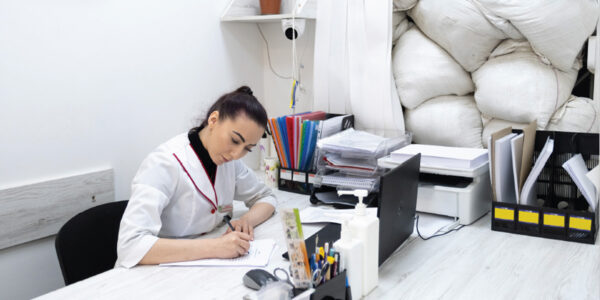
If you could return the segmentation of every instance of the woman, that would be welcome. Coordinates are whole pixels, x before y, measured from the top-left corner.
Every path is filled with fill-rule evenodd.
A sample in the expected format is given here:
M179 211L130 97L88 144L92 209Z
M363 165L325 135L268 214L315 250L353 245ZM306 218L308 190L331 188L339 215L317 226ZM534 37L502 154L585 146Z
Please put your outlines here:
M121 222L117 247L118 257L116 265L129 268L139 264L153 264L209 258L231 258L240 256L248 251L250 242L253 238L253 229L272 215L276 205L276 200L270 189L257 179L253 172L239 160L257 144L266 129L267 117L265 110L253 95L250 88L243 86L235 91L222 96L211 107L201 125L175 137L161 145L145 158L133 180L131 197ZM222 237L211 239L192 239L223 224L223 216L232 214L232 199L244 201L249 210L239 219L231 221L236 231L228 230Z

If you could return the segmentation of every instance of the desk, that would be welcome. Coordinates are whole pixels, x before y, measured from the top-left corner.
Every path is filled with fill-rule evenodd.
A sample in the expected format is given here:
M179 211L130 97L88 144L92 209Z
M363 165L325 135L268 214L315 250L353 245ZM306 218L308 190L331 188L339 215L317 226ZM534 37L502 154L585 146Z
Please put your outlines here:
M600 248L598 240L595 245L574 243L491 231L489 214L473 224L453 233L425 241L413 235L379 268L379 286L368 295L367 299L562 299L600 299ZM242 284L241 278L250 268L214 268L140 266L130 269L114 269L44 295L38 299L239 299L251 291ZM270 272L276 267L287 267L289 263L281 258L281 254L286 251L279 216L276 215L255 229L255 238L274 238L278 244L267 268ZM308 196L276 191L281 207L297 207L301 209L309 205ZM309 236L320 228L316 225L303 225L305 235ZM244 213L247 208L236 204L234 211L236 217ZM217 236L226 231L224 225L211 234ZM420 226L425 225L422 219Z

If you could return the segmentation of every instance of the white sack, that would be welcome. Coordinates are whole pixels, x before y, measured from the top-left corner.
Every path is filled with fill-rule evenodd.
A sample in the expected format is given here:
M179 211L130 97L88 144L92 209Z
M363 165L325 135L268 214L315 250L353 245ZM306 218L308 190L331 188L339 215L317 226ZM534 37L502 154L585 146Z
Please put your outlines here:
M564 71L568 71L572 66L585 41L593 33L600 12L598 2L593 0L501 0L475 0L492 13L512 23L531 44L536 53L546 57L554 66Z
M392 57L393 69L396 87L402 105L412 110L425 101L434 97L446 95L465 95L474 92L474 86L470 76L450 55L435 43L427 38L418 28L413 27L400 38L393 50Z
M481 148L482 121L472 96L442 96L431 99L425 102L416 108L411 110L405 110L405 123L407 130L413 133L413 139L415 143L430 144L448 146L468 147Z
M539 57L533 52L526 41L506 40L494 50L489 60L471 75L476 87L475 98L479 109L482 113L492 117L518 123L528 123L537 119L539 128L545 128L550 118L555 111L566 102L574 86L577 74L576 70L572 69L567 73L542 63Z
M488 10L485 6L481 5L481 3L476 0L472 0L472 2L479 10L483 14L487 20L497 28L503 32L508 38L513 39L524 39L523 35L509 21L496 15Z
M467 71L472 72L481 66L495 47L506 37L504 33L490 23L473 3L467 0L421 0L409 13L421 31L443 48Z
M511 127L514 129L522 129L530 123L519 123L498 119L491 119L486 122L484 118L484 123L482 135L481 140L484 148L488 148L488 140L490 135L498 131L507 127Z
M411 28L413 24L406 19L406 12L402 11L394 11L392 17L392 46L396 43L399 38L410 28Z
M568 102L555 112L548 125L547 130L556 131L583 132L599 132L600 116L598 115L597 104L592 100L587 98L571 96Z
M406 11L414 7L417 2L417 0L393 0L393 6L394 10Z

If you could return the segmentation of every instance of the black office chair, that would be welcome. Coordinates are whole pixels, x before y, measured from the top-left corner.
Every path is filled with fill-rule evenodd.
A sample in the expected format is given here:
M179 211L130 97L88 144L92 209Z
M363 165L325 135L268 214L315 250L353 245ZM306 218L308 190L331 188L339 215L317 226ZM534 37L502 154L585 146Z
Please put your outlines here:
M84 211L75 216L62 226L56 237L55 244L58 259L66 286L113 268L117 258L117 242L120 223L128 201L121 201L102 204Z

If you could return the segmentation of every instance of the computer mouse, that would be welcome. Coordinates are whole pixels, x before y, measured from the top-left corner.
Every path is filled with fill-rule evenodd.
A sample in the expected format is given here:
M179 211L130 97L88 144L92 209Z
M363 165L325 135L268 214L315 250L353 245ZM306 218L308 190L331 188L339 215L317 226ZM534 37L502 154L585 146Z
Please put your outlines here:
M243 281L244 285L251 289L258 290L269 281L277 281L276 277L267 271L262 269L252 269L246 273L243 277Z

